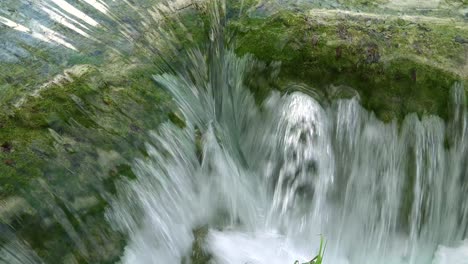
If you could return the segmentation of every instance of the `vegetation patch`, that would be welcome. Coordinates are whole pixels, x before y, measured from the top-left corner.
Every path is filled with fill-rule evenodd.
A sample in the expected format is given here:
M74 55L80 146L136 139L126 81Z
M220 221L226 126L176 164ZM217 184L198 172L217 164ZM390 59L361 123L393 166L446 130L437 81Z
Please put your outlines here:
M436 114L446 118L449 89L456 81L467 82L466 59L467 46L456 41L457 36L468 36L468 28L456 28L450 24L426 24L397 19L391 20L349 16L334 16L307 14L288 11L282 11L266 18L246 16L230 23L230 29L237 33L237 53L242 54L251 53L259 59L268 62L277 61L281 62L280 82L283 88L289 83L304 83L330 96L333 90L332 86L349 86L358 92L365 107L375 112L381 120L389 121L395 118L400 120L407 114L413 112L420 114Z
M151 76L157 69L153 66L134 66L120 80L108 79L104 68L99 69L90 65L80 65L79 75L75 66L55 78L56 82L49 82L36 93L24 96L19 107L12 104L2 105L7 109L0 114L0 172L0 197L9 209L7 213L1 210L0 221L14 229L19 238L28 242L41 259L49 263L67 256L81 262L100 260L100 264L115 260L124 245L124 238L110 228L103 216L104 208L115 189L114 182L120 177L134 177L129 165L135 157L143 155L146 132L157 127L160 122L167 119L172 107L170 97L154 83ZM15 195L21 198L9 199Z

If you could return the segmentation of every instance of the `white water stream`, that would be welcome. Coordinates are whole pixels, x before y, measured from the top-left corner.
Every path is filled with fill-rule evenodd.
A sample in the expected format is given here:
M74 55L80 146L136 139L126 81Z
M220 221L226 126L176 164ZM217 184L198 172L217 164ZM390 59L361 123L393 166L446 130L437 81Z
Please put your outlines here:
M209 53L196 49L187 52L185 66L174 73L155 76L155 80L172 94L186 123L185 129L166 122L154 133L147 146L149 159L135 161L136 180L123 183L108 215L109 219L130 238L122 263L177 263L190 259L194 239L201 240L204 251L211 255L213 263L293 263L296 259L304 262L311 259L318 248L321 233L327 242L325 263L440 264L457 264L468 263L466 242L468 214L467 184L468 120L463 88L457 84L452 88L451 121L445 123L440 117L408 115L400 126L395 122L385 124L360 106L357 99L341 100L321 104L311 96L298 92L282 95L273 92L260 107L255 104L253 96L244 85L247 72L255 62L250 56L239 58L225 49L216 35L219 25L213 25L213 37ZM195 237L193 231L202 227L209 229L206 237Z
M259 106L246 85L248 75L256 61L251 56L237 57L222 41L222 15L212 12L212 37L209 49L194 49L182 52L182 66L174 72L153 77L173 96L186 125L182 128L168 122L152 133L147 145L148 158L135 161L133 167L137 179L122 182L106 216L114 227L129 237L121 262L131 264L190 262L195 239L215 264L292 264L296 260L304 262L315 256L322 236L326 242L325 264L468 264L468 115L464 88L457 84L453 87L448 122L434 116L408 115L402 123L384 123L360 106L358 98L329 101L298 92L283 94L274 92ZM75 50L87 45L80 37L98 43L103 30L96 20L62 0L32 1L35 9L46 12L51 19L75 32L68 38L25 16L8 15L2 5L0 23L9 29L22 33L19 43L28 35L37 40ZM36 263L23 245L15 240L0 248L0 259L10 263ZM130 26L122 24L101 0L83 0L115 23L115 29L132 43L135 33ZM22 50L10 48L0 52L0 56L15 61L15 54ZM150 43L157 37L149 38L154 32L143 22L149 19L145 13L140 17ZM110 4L132 6L131 1L106 1ZM185 7L185 1L173 1L174 5ZM400 4L406 1L391 1Z

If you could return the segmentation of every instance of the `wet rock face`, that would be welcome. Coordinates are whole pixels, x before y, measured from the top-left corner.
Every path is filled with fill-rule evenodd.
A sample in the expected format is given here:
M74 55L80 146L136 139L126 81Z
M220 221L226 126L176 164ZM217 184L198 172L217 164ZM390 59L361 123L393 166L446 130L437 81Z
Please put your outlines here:
M12 151L13 151L13 147L11 143L10 142L6 142L4 143L3 143L0 147L2 151L2 152L9 153Z
M458 35L457 35L454 40L456 42L462 44L468 44L468 39L466 39Z
M379 49L378 45L374 44L369 44L365 51L366 55L366 62L369 63L378 63L380 59Z

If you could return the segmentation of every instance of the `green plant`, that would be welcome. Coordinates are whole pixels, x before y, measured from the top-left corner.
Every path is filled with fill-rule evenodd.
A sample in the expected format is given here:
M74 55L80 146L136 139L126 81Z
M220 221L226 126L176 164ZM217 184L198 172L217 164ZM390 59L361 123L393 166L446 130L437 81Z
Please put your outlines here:
M302 264L322 264L324 253L325 253L326 243L324 243L324 240L322 236L321 235L320 244L320 245L318 253L313 259L308 262ZM298 264L300 263L297 259L294 263L294 264Z

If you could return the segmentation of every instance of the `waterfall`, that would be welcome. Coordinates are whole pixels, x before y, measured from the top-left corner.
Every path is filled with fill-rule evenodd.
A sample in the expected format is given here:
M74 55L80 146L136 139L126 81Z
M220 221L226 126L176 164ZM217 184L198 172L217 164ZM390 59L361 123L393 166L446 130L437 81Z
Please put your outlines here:
M248 71L258 62L250 56L237 57L232 50L223 48L221 21L218 16L219 24L213 25L210 48L188 50L183 58L183 66L173 72L154 77L173 97L183 117L184 126L166 123L150 136L147 146L148 158L135 161L133 168L137 178L121 184L107 216L114 226L129 237L122 263L177 263L190 260L194 240L203 240L202 249L217 263L293 263L296 259L307 261L318 246L321 233L327 242L326 263L407 263L411 264L444 263L445 254L467 237L468 201L464 195L467 190L468 145L466 141L468 119L464 88L457 83L452 89L451 120L446 122L437 116L408 115L402 122L384 123L362 107L357 98L325 101L297 91L282 95L274 92L258 106L245 84ZM208 228L208 233L205 238L196 237L195 229ZM459 252L466 255L466 246Z
M106 242L120 239L88 227L94 218L86 219L69 201L96 203L90 210L111 201L104 216L114 229L125 236L125 247L120 260L122 264L184 263L255 264L282 264L305 263L314 257L322 239L326 241L325 264L468 264L468 113L465 87L459 83L452 85L446 121L438 116L409 114L404 119L384 122L362 106L359 97L331 99L302 84L287 86L303 88L283 93L273 90L264 98L258 99L248 84L255 83L255 68L270 73L271 83L276 81L279 63L266 66L251 55L240 55L234 51L235 38L227 30L228 13L225 0L77 1L7 1L0 5L0 25L5 33L0 60L26 65L26 75L41 76L29 84L23 76L11 76L2 95L15 94L15 112L30 94L37 99L45 86L35 87L46 79L48 84L68 80L60 88L73 84L73 71L66 70L60 78L49 79L66 67L76 65L75 71L92 68L78 64L113 65L105 73L113 77L132 68L150 64L156 72L153 80L171 96L177 108L175 115L181 122L167 121L147 134L131 120L140 118L124 112L138 103L137 99L124 108L110 107L128 94L118 94L119 100L107 100L108 94L90 100L100 110L91 116L93 124L106 121L107 128L120 125L121 120L129 120L116 141L125 140L128 131L147 141L145 151L138 159L130 151L132 178L120 177L114 194L86 196L82 179L120 173L110 160L124 160L116 151L96 146L97 154L83 147L88 153L62 161L67 172L56 178L52 167L21 194L48 210L18 215L18 219L37 217L34 227L63 232L42 241L41 233L30 229L35 245L10 230L9 223L0 225L0 263L43 263L40 255L64 256L69 263L93 261L90 248L106 251ZM266 17L279 10L314 6L316 14L362 16L343 1L260 1L252 9L252 16ZM84 140L61 135L48 126L56 124L58 130L68 126L96 137L87 146L101 140L93 132L105 127L88 130L71 116L64 121L52 110L46 122L34 124L34 129L51 131L55 149L50 152L58 156L73 153ZM413 24L413 20L390 10L405 8L434 8L439 6L439 0L417 1L392 0L375 13L363 8L364 34L377 34L371 26L388 11L400 31L398 24ZM69 236L68 240L56 241L67 245L59 255L33 251L58 236ZM421 31L431 32L424 24L453 20L434 13L432 17L414 16ZM203 24L210 30L208 43L198 43L190 30ZM104 83L110 96L134 80ZM77 168L92 159L101 159L105 169L92 164L76 174L67 164ZM67 92L85 115L91 115L80 96ZM311 42L328 41L327 32L311 31ZM372 44L367 50L372 60L385 61ZM250 1L234 1L236 12L244 13ZM202 16L189 28L180 19L192 16ZM455 66L439 62L452 61L434 52L438 67ZM109 109L118 109L122 117L107 121ZM463 36L444 36L448 40L466 46ZM342 48L326 44L337 58L342 56ZM17 145L2 141L6 153L12 152ZM34 120L39 108L33 104L29 118ZM87 183L102 183L111 179L103 176ZM46 152L36 148L29 146L42 159ZM25 199L14 196L14 205L26 203ZM338 42L353 38L343 31ZM14 167L14 159L4 159L5 166ZM25 58L36 57L36 47L39 55L35 65ZM49 188L47 183L54 183L68 188ZM306 38L290 46L308 45ZM188 39L189 45L181 45L180 35ZM389 44L391 35L380 32ZM411 70L411 79L416 82L416 70ZM419 44L409 36L413 48ZM327 11L327 6L344 9ZM105 190L101 185L92 192ZM426 49L432 52L440 45ZM289 38L278 44L283 47ZM188 11L185 17L176 15ZM55 244L45 248L59 248Z

